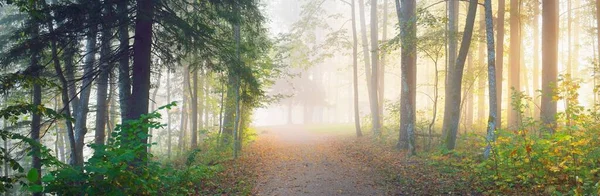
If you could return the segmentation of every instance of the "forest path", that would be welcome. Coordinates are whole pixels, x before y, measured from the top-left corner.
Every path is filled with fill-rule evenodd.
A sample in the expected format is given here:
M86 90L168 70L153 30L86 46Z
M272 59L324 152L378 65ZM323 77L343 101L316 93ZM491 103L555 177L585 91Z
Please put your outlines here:
M260 128L258 141L254 143L254 147L249 149L249 154L259 153L260 159L257 164L257 180L253 192L257 195L384 195L384 190L376 182L378 178L372 168L367 167L340 152L334 145L342 138L335 134L327 133L314 133L301 126L292 127L278 127Z

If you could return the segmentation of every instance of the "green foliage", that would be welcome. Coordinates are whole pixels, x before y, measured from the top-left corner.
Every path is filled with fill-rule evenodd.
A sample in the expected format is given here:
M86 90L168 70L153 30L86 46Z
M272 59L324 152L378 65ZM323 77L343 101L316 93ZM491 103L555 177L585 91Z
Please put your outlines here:
M35 169L31 169L24 175L25 169L26 168L19 163L19 158L10 156L10 152L14 149L10 148L8 149L3 146L0 146L0 160L7 163L10 170L14 171L15 175L9 176L4 176L0 177L0 192L5 192L12 188L17 183L24 187L31 192L41 192L42 188L38 185L34 185L41 180L38 177L39 172ZM37 105L25 103L17 103L0 109L0 116L4 121L8 121L15 123L28 114L36 114L53 119L65 119L64 115L60 114L53 110L42 105ZM25 135L8 131L8 129L0 130L0 136L3 141L11 140L19 144L23 144L26 146L25 151L27 156L32 156L31 148L36 147L40 149L41 164L48 167L64 165L51 155L51 150L42 145L37 141L30 138Z
M217 166L200 165L193 165L194 161L189 161L184 168L178 169L170 165L164 165L152 160L152 153L140 158L140 151L144 151L151 145L133 141L137 138L147 137L149 135L139 130L158 129L164 127L157 121L162 117L157 111L144 115L140 119L128 121L125 126L118 126L106 145L90 145L95 154L84 164L83 170L64 165L44 176L41 180L45 183L44 192L62 195L167 195L184 195L196 193L195 186L205 179L215 175L221 169ZM159 109L172 107L176 105L172 103ZM198 151L193 151L189 157L194 157Z
M42 105L37 105L26 103L18 103L13 105L8 106L0 110L0 115L3 119L15 122L23 115L30 113L34 113L54 119L63 119L68 118L65 114L60 114L53 109L47 108ZM70 118L69 120L74 120Z
M56 88L60 88L60 86L56 84L52 81L45 78L31 76L30 73L23 73L17 72L15 73L11 73L0 76L0 93L7 94L11 90L20 88L29 89L33 88L34 84L40 85L45 87Z
M581 106L577 105L578 96L577 91L579 85L568 77L562 77L556 89L557 95L554 100L565 100L567 107L566 111L557 115L558 123L555 133L534 131L538 129L542 130L540 124L530 118L523 119L523 115L532 99L519 92L512 95L512 104L521 112L521 119L520 128L516 130L497 130L498 139L493 143L493 155L488 160L484 160L473 163L461 160L455 165L464 169L471 169L483 189L489 190L493 193L513 194L525 192L529 193L542 194L596 195L600 194L600 138L600 124L595 119L599 116L592 110L585 111ZM484 142L480 141L478 146L483 146Z

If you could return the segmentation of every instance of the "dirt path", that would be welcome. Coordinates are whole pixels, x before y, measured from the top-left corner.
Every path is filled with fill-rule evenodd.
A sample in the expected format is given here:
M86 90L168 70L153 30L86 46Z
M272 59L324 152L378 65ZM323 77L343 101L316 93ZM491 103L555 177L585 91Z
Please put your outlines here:
M367 167L335 150L332 144L335 138L321 134L314 134L304 130L300 127L293 128L287 127L261 129L259 139L256 144L265 145L261 150L262 157L258 173L256 185L253 192L258 195L380 195L384 193L381 187L376 183L377 179L372 169Z

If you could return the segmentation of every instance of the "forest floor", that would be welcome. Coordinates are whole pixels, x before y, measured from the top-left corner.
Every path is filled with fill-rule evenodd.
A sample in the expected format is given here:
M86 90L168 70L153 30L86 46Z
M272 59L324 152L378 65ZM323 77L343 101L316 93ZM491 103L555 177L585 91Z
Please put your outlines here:
M363 137L358 139L354 136L352 127L320 126L280 126L257 128L258 138L243 151L244 156L225 169L227 176L238 176L233 179L227 180L232 184L224 186L248 187L240 194L257 195L434 195L480 195L471 188L468 176L454 169L441 166L433 166L431 161L423 157L407 156L402 152L393 149L393 144L384 142L374 142L372 137Z
M286 127L277 129L264 129L256 144L265 145L268 150L259 153L268 153L272 157L257 163L261 165L254 190L257 195L383 195L383 191L376 176L372 175L374 170L366 166L338 151L335 144L333 135L315 133L308 131L303 127Z

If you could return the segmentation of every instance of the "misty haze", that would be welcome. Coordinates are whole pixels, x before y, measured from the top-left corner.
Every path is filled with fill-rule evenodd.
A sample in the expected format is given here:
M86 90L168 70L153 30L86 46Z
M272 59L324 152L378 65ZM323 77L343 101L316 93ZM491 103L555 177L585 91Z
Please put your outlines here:
M422 195L600 195L600 6L599 0L209 0L0 0L0 194L9 195Z

